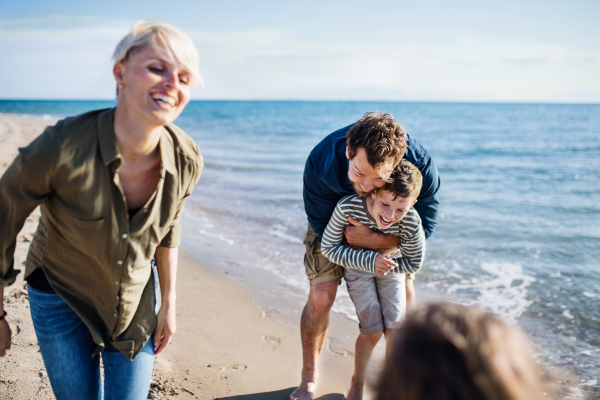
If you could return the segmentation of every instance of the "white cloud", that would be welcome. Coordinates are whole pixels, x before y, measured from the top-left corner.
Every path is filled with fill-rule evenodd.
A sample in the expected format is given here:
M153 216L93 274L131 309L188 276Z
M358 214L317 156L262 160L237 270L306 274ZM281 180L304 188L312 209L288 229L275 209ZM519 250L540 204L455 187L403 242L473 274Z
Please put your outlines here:
M219 97L219 90L228 85L227 95L234 93L241 98L312 98L343 99L416 99L512 101L538 101L590 89L600 91L600 83L593 80L594 72L600 65L599 54L587 52L575 52L563 46L511 43L492 44L483 42L457 43L451 47L417 43L375 43L370 45L347 43L308 42L296 39L290 32L263 31L259 32L192 32L199 49L207 82L207 97ZM570 75L574 68L580 68L577 75ZM212 89L211 81L217 83L217 90Z
M35 26L54 25L62 25L83 22L88 22L94 19L92 16L86 15L75 15L55 14L47 15L35 17L27 18L0 19L0 26L7 27Z
M278 99L423 100L542 101L600 101L600 53L579 50L560 45L519 42L494 43L489 41L466 38L446 46L424 43L393 41L370 43L333 43L324 38L318 41L307 41L290 31L261 29L244 31L187 31L196 44L201 56L201 70L207 85L206 90L197 92L194 98L225 99ZM113 25L53 29L16 26L0 29L0 52L8 57L1 67L0 82L4 97L65 98L112 98L114 91L110 60L114 46L127 32L131 23L123 21Z

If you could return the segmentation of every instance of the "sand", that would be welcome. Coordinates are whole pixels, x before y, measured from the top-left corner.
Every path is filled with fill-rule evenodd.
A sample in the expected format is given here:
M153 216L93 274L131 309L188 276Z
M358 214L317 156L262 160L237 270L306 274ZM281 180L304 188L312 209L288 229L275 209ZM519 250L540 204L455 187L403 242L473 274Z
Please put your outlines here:
M170 346L156 358L153 382L149 398L271 400L285 399L300 381L301 363L300 329L286 326L254 305L247 289L190 260L183 246L180 255L177 290L177 318L178 329ZM13 334L12 347L0 361L0 399L54 399L32 326L23 274L19 274L18 282L5 290L5 307ZM25 145L35 138L51 121L0 114L0 175L4 172L17 154L17 148ZM352 351L340 352L326 349L321 359L321 375L317 396L321 400L342 399L348 387L353 367ZM36 227L39 214L37 209L29 218L19 236L16 254L16 266L22 270L28 246ZM343 322L334 327L340 316L332 318L332 330L341 329ZM351 324L342 326L346 331Z

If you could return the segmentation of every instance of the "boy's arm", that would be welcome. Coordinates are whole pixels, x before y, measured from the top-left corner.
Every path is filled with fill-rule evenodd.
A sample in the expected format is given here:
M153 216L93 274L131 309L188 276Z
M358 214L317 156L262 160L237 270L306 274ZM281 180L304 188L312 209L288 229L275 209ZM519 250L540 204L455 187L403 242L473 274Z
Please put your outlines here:
M389 259L384 258L374 251L366 250L357 250L344 246L342 243L344 227L346 226L348 216L343 213L338 203L325 230L321 243L321 250L323 255L331 261L344 267L366 271L383 275L396 266L395 262Z
M415 273L419 271L423 264L425 256L426 243L425 234L420 220L415 210L414 214L406 214L401 233L402 241L402 245L400 251L403 257L395 259L397 262L401 270L406 273Z

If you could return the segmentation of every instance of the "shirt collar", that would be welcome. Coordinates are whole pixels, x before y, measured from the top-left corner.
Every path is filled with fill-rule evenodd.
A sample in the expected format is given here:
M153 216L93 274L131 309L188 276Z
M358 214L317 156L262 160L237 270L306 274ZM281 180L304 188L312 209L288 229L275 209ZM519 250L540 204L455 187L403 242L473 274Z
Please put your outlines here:
M175 164L175 147L171 129L167 126L163 130L161 134L160 144L161 160L161 170L165 169L164 170L168 172L173 176L177 175L177 172Z
M108 109L100 113L98 117L98 137L101 155L105 165L108 165L114 161L121 158L116 145L116 139L114 131L114 108Z
M116 139L114 131L114 108L101 112L98 118L98 137L101 155L105 165L109 165L116 160L120 160L121 156L116 145ZM175 163L175 147L171 129L167 126L162 130L160 142L161 166L161 176L163 170L169 172L172 176L177 174Z

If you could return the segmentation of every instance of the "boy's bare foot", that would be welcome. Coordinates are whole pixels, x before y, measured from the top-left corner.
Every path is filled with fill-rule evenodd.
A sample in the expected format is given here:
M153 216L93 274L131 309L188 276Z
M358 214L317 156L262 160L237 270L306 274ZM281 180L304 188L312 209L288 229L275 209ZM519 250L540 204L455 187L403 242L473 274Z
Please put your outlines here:
M348 392L346 398L346 400L361 400L363 399L363 395L364 385L352 384L349 391Z
M303 379L299 387L289 396L289 400L314 400L314 395L316 388L316 383L308 381Z

